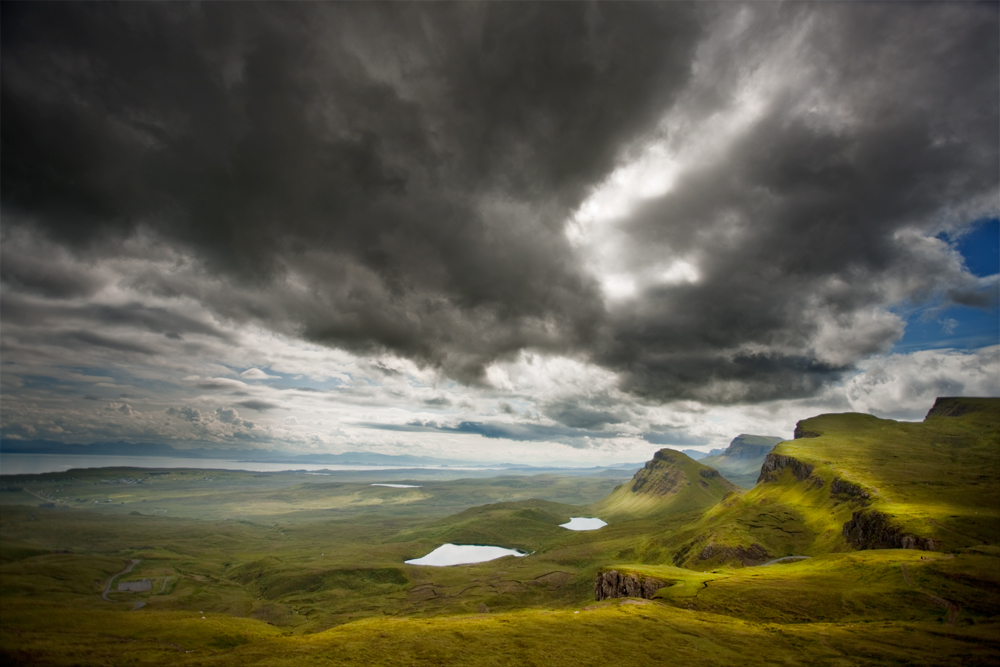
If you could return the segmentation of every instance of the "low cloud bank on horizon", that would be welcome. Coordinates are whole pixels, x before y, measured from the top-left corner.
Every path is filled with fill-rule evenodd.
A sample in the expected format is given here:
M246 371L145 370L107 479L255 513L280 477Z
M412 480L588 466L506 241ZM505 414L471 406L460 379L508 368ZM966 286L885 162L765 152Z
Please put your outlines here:
M127 440L330 451L365 450L485 459L634 461L661 446L716 448L741 432L790 436L795 421L821 412L857 410L900 419L920 419L938 395L1000 395L1000 320L996 233L1000 191L998 8L995 4L671 3L214 3L5 3L2 8L2 246L2 436L66 441Z

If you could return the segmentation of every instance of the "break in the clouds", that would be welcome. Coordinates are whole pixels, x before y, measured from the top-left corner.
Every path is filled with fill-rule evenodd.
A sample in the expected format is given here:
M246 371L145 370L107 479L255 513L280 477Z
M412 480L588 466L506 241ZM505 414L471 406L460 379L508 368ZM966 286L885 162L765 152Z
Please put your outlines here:
M972 272L960 241L999 213L998 14L996 5L957 3L563 3L4 3L2 26L2 264L4 436L165 440L476 453L485 441L505 441L514 453L558 458L560 452L627 456L661 444L714 445L740 432L776 432L816 409L863 409L911 418L937 393L997 393L997 326L970 333L967 312L997 314L998 270ZM935 349L892 354L908 326L931 313L944 324Z

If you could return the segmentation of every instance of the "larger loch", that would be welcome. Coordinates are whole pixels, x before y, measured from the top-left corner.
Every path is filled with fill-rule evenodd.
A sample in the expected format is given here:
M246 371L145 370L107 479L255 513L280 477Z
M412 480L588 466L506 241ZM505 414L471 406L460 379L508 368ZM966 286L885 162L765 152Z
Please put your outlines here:
M458 545L446 543L421 558L406 560L405 563L413 565L446 566L484 562L510 555L517 557L522 557L528 554L519 550L495 546L475 545Z

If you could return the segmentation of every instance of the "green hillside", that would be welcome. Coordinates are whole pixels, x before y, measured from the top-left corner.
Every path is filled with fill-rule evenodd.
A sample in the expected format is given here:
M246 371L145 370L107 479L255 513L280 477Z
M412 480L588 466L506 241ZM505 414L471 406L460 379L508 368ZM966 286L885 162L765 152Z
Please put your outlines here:
M681 513L710 507L728 494L739 491L738 487L720 475L718 471L697 461L678 451L665 448L656 452L653 459L637 472L631 481L618 487L606 498L591 506L597 516L614 518L633 517Z
M358 665L583 666L626 665L992 665L1000 659L1000 399L942 399L922 423L904 423L856 414L823 415L799 422L795 440L783 442L765 457L756 487L742 494L716 471L673 450L662 450L625 485L598 476L564 477L552 475L418 482L420 488L375 487L343 478L197 471L96 470L2 478L0 498L0 665ZM445 542L507 546L531 553L477 564L439 567L405 564ZM575 532L558 526L572 516L599 516L609 523L597 531ZM151 579L151 590L131 593L113 587L133 560L129 579ZM770 561L793 554L807 559ZM628 595L641 582L641 598Z
M751 488L756 484L760 469L766 457L783 438L775 436L764 436L741 434L732 440L728 448L721 453L701 459L700 463L716 469L728 480L745 489Z
M781 443L767 456L758 484L744 495L729 497L675 535L673 564L707 570L724 563L750 565L789 554L814 555L858 549L905 547L944 551L998 542L1000 533L1000 399L942 399L921 423L898 422L854 413L823 415L799 422L794 440Z

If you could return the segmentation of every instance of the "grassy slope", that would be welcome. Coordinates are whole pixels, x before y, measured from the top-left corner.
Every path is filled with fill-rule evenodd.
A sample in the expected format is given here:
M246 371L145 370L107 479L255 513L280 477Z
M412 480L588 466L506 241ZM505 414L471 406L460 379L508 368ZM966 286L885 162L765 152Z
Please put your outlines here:
M800 422L800 429L819 435L780 443L773 452L813 466L811 477L799 481L787 467L776 481L759 484L742 496L730 496L676 535L668 544L675 554L674 563L705 570L733 559L730 555L701 558L707 545L730 547L760 545L771 556L812 555L849 550L841 531L854 512L868 507L891 516L893 522L908 533L937 540L944 551L997 541L1000 531L1000 434L1000 399L988 399L980 405L983 409L958 416L930 417L922 423L897 422L859 414L824 415ZM868 501L831 493L835 477L856 484L872 495Z
M125 506L71 501L39 509L40 498L17 490L0 494L0 664L410 665L803 664L996 664L1000 659L1000 548L979 545L996 525L996 416L984 412L929 419L926 424L898 424L859 415L827 415L802 423L822 435L780 445L814 466L813 480L799 481L786 469L781 478L703 510L706 501L685 484L667 500L647 505L608 501L610 526L578 534L557 527L571 515L593 514L580 506L599 497L607 479L470 480L448 486L400 490L325 480L303 483L303 476L231 478L225 485L204 475L119 490L89 479L30 479L31 490L44 496L132 493ZM875 491L872 506L891 513L910 530L938 528L952 554L899 550L848 552L839 528L858 504L829 496L833 475ZM443 541L492 543L528 549L533 555L468 566L437 568L403 565ZM640 571L671 583L654 602L592 602L594 575L609 567ZM764 543L775 554L815 552L813 560L758 568L719 568L720 559L696 560L707 543L722 545ZM153 592L99 598L103 585L130 558L144 559L130 577L152 577ZM144 495L154 507L201 518L132 515ZM671 466L686 481L709 481L681 458ZM238 520L223 520L252 495L265 496ZM879 471L906 453L927 459ZM684 547L692 570L669 565ZM961 607L954 619L942 599ZM149 603L139 611L127 611L137 599ZM924 479L935 468L950 474Z
M996 623L952 626L921 622L845 624L837 623L784 624L749 622L707 612L683 610L660 604L610 601L576 610L547 611L537 610L428 619L370 619L307 636L281 636L264 623L232 618L178 613L152 615L139 613L103 612L73 616L45 604L5 610L17 624L39 628L18 634L16 648L4 650L8 664L75 665L171 664L182 665L379 665L602 666L610 664L645 665L763 665L786 664L845 665L992 665L1000 653ZM54 619L61 621L60 643L53 645L51 632L42 629ZM10 631L4 627L4 645Z
M684 454L670 449L663 449L634 476L633 480L618 487L607 497L591 506L598 516L614 519L631 518L654 515L678 514L711 507L726 495L738 490L733 484L718 474L715 470L696 461Z

